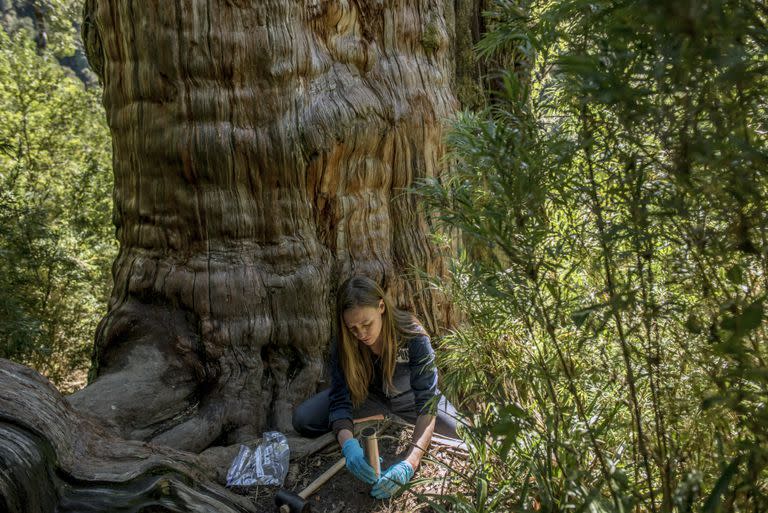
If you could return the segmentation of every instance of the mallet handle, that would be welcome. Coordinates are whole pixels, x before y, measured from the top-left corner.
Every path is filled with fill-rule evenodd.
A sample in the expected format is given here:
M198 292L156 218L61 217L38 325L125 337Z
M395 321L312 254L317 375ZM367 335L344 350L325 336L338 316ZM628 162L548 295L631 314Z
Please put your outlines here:
M303 490L298 494L303 499L305 499L312 494L318 489L342 468L345 467L346 459L343 457L335 463L328 469L311 483Z

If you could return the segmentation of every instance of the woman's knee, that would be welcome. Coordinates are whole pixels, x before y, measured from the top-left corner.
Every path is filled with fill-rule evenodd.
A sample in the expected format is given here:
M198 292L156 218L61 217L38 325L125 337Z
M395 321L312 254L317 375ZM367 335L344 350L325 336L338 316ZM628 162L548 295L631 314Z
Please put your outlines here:
M459 439L457 432L458 414L454 406L442 395L438 405L436 418L435 432L441 435Z
M321 393L303 402L294 409L292 417L292 424L295 431L303 436L310 437L316 437L329 431L328 420L329 413L325 398L322 391Z
M310 409L306 407L306 401L294 409L292 420L293 429L302 436L309 436L317 429L312 429L318 424L311 414Z
M458 439L459 438L456 430L457 426L456 418L443 414L438 414L435 427L435 432L440 435Z

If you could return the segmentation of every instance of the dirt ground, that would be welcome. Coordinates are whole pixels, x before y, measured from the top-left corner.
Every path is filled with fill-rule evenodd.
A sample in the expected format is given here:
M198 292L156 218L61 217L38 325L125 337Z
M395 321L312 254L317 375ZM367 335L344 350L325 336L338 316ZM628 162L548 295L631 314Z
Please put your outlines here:
M312 513L343 513L366 512L375 513L408 512L434 513L434 509L418 496L454 492L458 491L456 485L451 482L447 467L458 469L466 468L466 453L461 449L433 443L415 475L409 490L394 498L386 500L377 500L369 495L371 486L364 484L343 468L313 495L309 497ZM339 459L342 455L336 444L332 443L325 450L292 463L283 487L298 493ZM379 451L384 460L380 468L384 470L404 457L407 453L412 432L409 428L391 424L379 434ZM261 512L277 512L274 497L278 487L261 486L233 491L248 496Z

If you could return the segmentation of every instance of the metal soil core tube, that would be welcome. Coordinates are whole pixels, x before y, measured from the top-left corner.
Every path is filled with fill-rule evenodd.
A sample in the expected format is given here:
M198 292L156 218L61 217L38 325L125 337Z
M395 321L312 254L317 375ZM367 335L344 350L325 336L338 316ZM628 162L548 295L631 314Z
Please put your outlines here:
M367 427L362 430L361 435L366 456L369 463L374 470L377 478L378 479L381 473L380 464L378 443L378 439L375 427Z

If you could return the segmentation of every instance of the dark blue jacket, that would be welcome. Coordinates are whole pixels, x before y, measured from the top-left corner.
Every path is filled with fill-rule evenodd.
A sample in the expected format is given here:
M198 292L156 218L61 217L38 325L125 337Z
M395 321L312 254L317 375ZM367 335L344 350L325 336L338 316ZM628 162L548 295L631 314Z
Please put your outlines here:
M435 355L428 336L422 335L407 339L399 349L392 382L395 390L387 391L384 383L379 359L374 356L374 368L373 377L367 392L388 397L395 397L412 390L417 414L432 414L434 407L429 401L439 394L437 370L434 363ZM330 412L329 422L332 426L336 421L344 419L352 420L353 407L345 376L339 362L337 345L335 343L331 350L331 367L332 381L330 393Z

